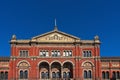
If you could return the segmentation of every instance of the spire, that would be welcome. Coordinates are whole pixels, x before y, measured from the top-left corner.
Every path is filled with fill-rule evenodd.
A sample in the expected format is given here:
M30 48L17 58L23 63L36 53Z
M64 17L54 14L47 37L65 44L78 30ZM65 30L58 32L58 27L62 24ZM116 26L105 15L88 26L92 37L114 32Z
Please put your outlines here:
M55 20L55 26L57 26L56 19Z
M57 31L58 30L56 20L55 18L55 22L54 31Z

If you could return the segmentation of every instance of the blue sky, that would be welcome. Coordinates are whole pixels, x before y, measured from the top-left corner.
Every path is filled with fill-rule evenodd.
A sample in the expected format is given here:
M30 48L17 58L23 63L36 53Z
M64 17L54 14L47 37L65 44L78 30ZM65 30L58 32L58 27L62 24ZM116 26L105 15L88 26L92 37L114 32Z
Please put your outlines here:
M93 39L95 35L99 35L102 44L101 45L101 56L120 56L120 46L119 48L120 42L120 5L120 1L114 0L1 0L0 3L0 39L1 37L0 46L0 56L10 56L10 46L9 42L11 38L11 37L14 33L17 37L17 39L30 39L34 36L53 30L54 26L54 20L56 17L57 21L57 25L60 31L62 31L73 35L81 38L82 39Z

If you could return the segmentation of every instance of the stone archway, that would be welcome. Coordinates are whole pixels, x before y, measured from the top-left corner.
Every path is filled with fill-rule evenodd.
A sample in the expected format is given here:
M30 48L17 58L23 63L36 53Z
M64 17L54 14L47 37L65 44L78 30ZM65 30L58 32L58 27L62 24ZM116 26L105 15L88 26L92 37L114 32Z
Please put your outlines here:
M68 78L66 79L73 78L73 64L70 62L65 62L63 65L63 71L62 69L63 74L63 78Z
M93 69L94 65L90 62L87 61L82 64L83 71L83 75L84 77L82 78L92 80L93 76Z
M49 64L46 62L41 62L39 65L39 69L40 79L48 79L49 77Z
M51 77L54 78L61 78L61 64L57 62L53 62L51 65Z
M29 70L30 64L26 61L20 61L18 64L19 74L18 72L19 76L19 79L28 79L29 77Z

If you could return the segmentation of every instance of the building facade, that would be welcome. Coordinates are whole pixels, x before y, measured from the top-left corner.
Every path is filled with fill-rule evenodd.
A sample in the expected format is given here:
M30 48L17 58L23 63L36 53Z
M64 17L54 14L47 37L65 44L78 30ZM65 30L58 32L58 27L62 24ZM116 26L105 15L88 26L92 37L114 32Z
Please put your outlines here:
M58 30L56 25L54 29L54 30L51 31L41 35L36 36L31 39L25 40L17 39L15 35L13 35L11 41L10 40L11 48L11 56L9 57L1 57L0 60L0 80L120 80L120 57L101 57L100 54L100 41L98 36L96 36L91 40L82 40L79 38L69 34L63 32Z

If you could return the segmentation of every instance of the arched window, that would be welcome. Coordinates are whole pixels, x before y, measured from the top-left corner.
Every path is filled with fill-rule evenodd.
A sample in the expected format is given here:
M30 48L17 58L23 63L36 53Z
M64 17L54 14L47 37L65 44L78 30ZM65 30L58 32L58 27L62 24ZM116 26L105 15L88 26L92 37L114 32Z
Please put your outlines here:
M63 72L63 78L66 78L66 72Z
M8 78L8 72L5 72L5 79L7 80Z
M86 57L86 51L83 51L83 56Z
M57 72L56 74L56 78L60 78L60 72Z
M102 79L105 79L105 72L103 70L102 75Z
M20 79L21 79L25 78L23 76L23 71L21 69L20 74Z
M56 78L56 76L55 72L52 72L52 78Z
M91 51L89 51L89 57L92 57Z
M57 57L58 53L59 52L55 51L54 56Z
M106 79L109 79L109 72L107 70L106 75Z
M1 79L4 79L4 72L1 72Z
M44 76L44 72L41 72L41 78L43 79L45 75Z
M48 78L49 75L47 71L45 74L44 72L45 78Z
M92 75L90 69L88 72L88 78L92 78Z
M117 73L117 79L120 79L120 74L118 70Z
M87 76L87 71L85 69L84 73L84 77L86 80Z
M69 51L66 51L66 56L69 56Z
M89 51L86 51L87 57L89 57Z
M67 78L70 78L70 72L67 72Z
M27 79L28 77L28 73L27 69L24 73L24 79Z
M63 56L66 56L66 51L63 51Z
M112 78L115 79L116 79L116 74L113 70Z

